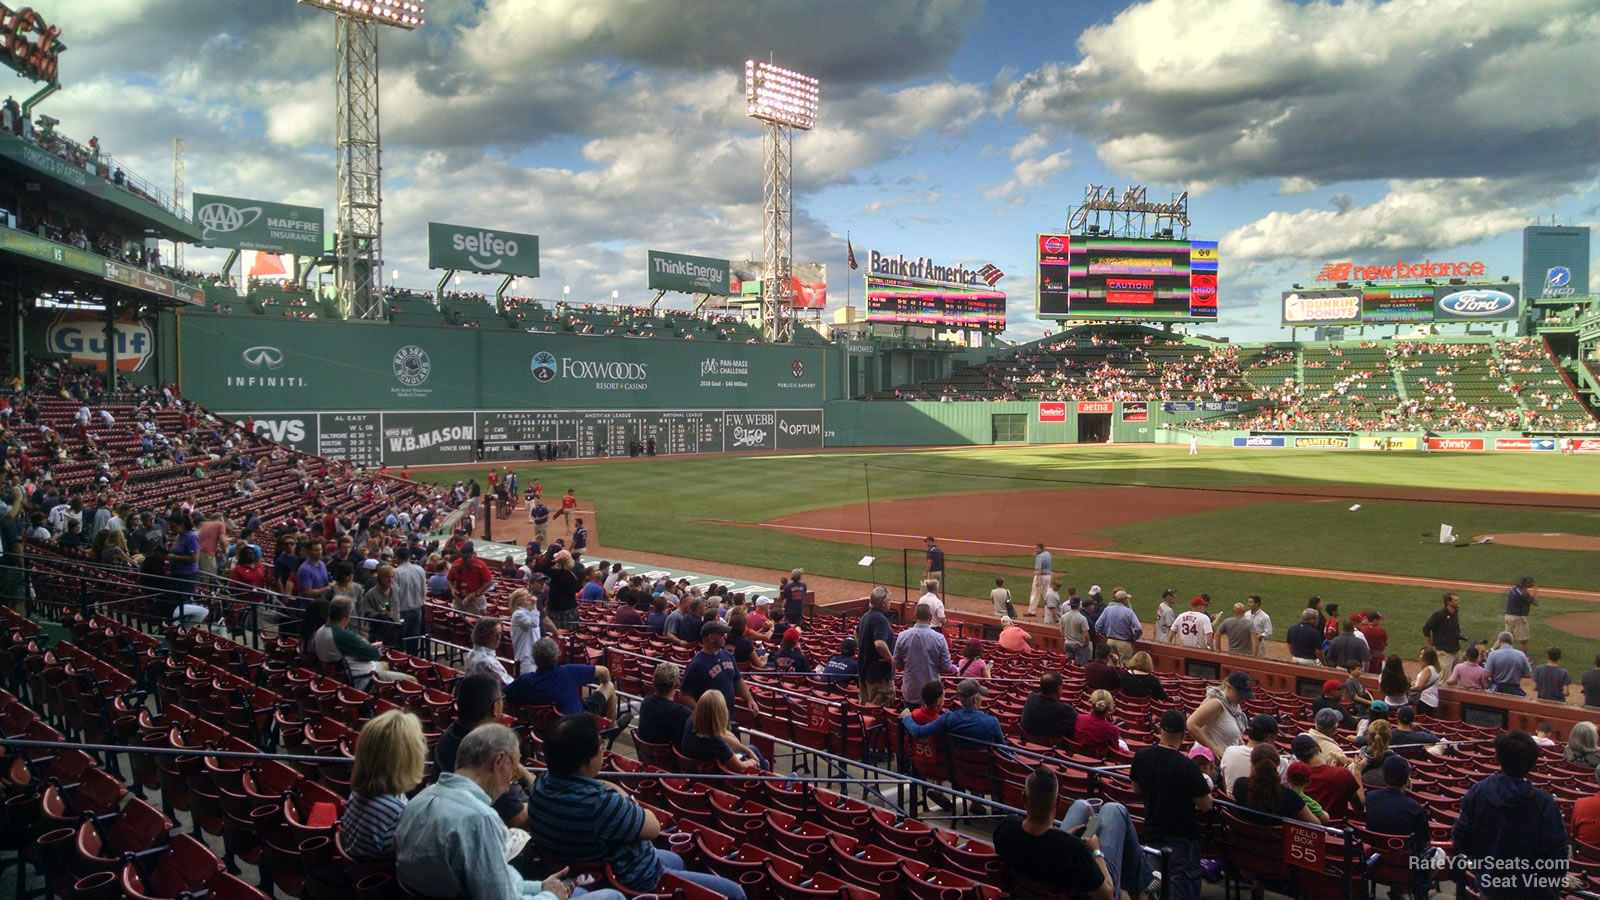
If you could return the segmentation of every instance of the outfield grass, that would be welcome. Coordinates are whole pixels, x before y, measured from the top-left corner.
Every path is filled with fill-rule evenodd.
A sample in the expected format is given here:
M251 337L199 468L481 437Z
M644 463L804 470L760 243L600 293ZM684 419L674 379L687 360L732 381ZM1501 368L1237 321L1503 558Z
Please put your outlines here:
M745 527L707 524L706 519L756 523L787 514L854 503L889 499L984 492L1055 490L1120 484L1185 487L1338 485L1351 490L1418 487L1576 493L1600 484L1600 458L1560 456L1209 450L1196 458L1166 449L1121 447L823 454L745 457L684 457L590 464L517 466L522 485L539 476L549 497L571 488L598 513L605 546L781 569L802 565L815 574L900 585L902 578L899 551L885 553L870 575L856 563L868 547ZM1442 547L1435 542L1439 523L1449 522L1459 534L1523 531L1600 534L1600 512L1363 499L1356 513L1344 502L1267 502L1100 530L1077 527L1116 541L1115 549L1200 558L1506 583L1527 572L1547 586L1595 589L1595 554L1502 546ZM1228 602L1260 592L1281 636L1311 593L1340 603L1345 611L1381 608L1398 650L1418 644L1421 623L1439 603L1437 590L1143 563L1065 558L1069 578L1080 587L1122 585L1133 592L1146 619L1164 587L1174 587L1185 597L1203 591ZM986 596L993 566L1031 564L1023 556L966 561L952 552L949 591L964 596ZM1463 628L1471 636L1497 632L1503 603L1500 595L1464 594ZM1543 624L1554 613L1592 608L1582 601L1544 600L1535 618L1534 645L1573 641ZM482 475L472 470L425 470L415 477L440 483Z

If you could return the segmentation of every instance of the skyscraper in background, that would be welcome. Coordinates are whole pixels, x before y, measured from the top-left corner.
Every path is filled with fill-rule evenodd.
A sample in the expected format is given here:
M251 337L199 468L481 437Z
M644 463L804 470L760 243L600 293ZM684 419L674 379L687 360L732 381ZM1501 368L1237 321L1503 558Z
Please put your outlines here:
M1533 225L1523 229L1523 259L1522 282L1524 297L1531 299L1589 295L1590 228L1586 226Z

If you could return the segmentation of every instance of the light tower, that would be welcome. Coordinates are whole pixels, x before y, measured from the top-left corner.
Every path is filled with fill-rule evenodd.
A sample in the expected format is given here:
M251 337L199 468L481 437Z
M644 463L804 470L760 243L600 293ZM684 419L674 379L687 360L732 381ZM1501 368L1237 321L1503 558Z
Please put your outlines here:
M382 269L381 168L380 162L378 26L383 25L412 30L423 23L423 3L400 0L297 0L334 13L336 62L336 130L337 228L335 250L335 283L340 312L347 317L374 319L384 316L381 282Z
M752 60L746 62L746 95L748 115L766 124L764 151L762 316L763 332L770 341L788 341L792 335L792 130L809 130L814 126L818 107L818 80L800 73Z

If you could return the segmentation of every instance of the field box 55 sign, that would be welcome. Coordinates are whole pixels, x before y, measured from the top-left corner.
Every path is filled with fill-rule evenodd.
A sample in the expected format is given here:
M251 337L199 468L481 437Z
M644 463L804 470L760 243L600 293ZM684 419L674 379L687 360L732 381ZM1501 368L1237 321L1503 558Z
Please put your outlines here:
M538 236L476 227L430 222L428 226L429 268L476 272L484 274L539 277Z

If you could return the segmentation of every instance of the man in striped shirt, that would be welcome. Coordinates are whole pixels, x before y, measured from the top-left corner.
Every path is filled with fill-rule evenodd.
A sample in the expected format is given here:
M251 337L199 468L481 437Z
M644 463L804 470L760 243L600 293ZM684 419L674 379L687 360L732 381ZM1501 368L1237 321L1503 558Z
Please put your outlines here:
M735 900L745 900L745 892L737 883L714 875L684 871L684 861L675 853L654 848L651 843L662 829L654 814L631 799L622 787L596 779L604 764L604 750L597 719L587 713L562 718L550 730L543 741L548 772L536 780L530 794L528 829L543 859L554 865L566 866L583 863L604 863L612 867L619 882L636 892L655 892L665 870Z

